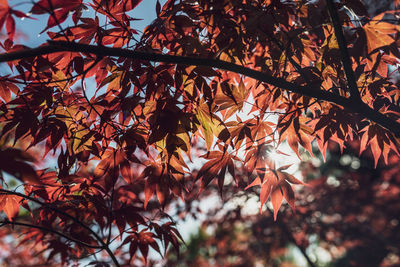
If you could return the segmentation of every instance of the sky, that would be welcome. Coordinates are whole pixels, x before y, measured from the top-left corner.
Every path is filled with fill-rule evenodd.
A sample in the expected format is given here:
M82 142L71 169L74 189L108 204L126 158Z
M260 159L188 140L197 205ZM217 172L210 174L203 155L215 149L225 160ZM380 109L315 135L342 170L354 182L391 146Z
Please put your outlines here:
M48 38L47 33L40 34L47 22L48 16L44 15L39 16L35 15L35 19L16 19L16 28L22 30L23 35L18 42L28 46L37 46L45 42ZM132 12L132 16L137 19L141 19L142 20L132 21L131 27L141 32L148 25L156 18L156 13L155 8L157 0L143 0ZM29 0L9 0L9 5L13 8L28 13L32 5ZM92 17L92 14L83 14L84 17ZM56 27L49 30L52 31L57 31ZM159 1L162 5L165 1L165 0Z

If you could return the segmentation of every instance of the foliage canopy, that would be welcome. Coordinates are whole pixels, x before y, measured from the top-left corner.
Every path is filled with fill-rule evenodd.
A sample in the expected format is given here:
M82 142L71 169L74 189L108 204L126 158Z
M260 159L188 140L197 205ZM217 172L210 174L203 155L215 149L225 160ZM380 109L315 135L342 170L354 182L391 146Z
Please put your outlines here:
M270 154L283 153L278 147L285 142L300 157L302 153L312 153L313 142L324 156L331 141L337 143L342 150L352 142L360 141L359 152L372 151L375 167L380 162L388 163L390 155L399 154L400 131L399 50L400 38L399 11L388 11L371 18L360 0L332 1L222 0L169 0L155 6L157 18L139 35L131 12L142 0L82 1L40 0L29 4L30 15L20 11L19 6L0 0L0 27L6 31L1 44L0 62L8 62L7 70L3 70L0 79L0 169L3 174L0 201L0 208L4 213L1 226L10 225L14 228L2 228L2 236L11 235L13 230L25 233L22 243L35 245L48 253L34 259L52 262L58 253L63 263L91 256L100 251L106 252L94 264L126 265L147 259L149 247L163 255L170 243L178 250L180 237L173 220L167 213L169 205L179 199L191 204L209 186L216 183L222 195L229 176L240 189L259 187L261 209L270 197L276 219L284 198L294 210L295 198L292 186L303 183L286 170L291 166L277 166ZM15 18L33 19L46 15L47 23L42 27L50 40L35 48L30 48L19 42ZM9 176L19 179L18 186L11 184Z

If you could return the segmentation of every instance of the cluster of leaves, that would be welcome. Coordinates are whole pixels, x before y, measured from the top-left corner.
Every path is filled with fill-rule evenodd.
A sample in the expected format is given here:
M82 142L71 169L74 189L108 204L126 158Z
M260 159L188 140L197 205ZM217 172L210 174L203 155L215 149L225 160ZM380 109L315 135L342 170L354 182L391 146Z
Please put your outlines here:
M1 44L4 53L0 55L0 62L8 62L9 72L0 76L0 167L2 172L18 179L23 186L13 190L3 175L0 206L6 216L0 224L32 228L22 241L33 240L45 248L49 260L59 254L63 263L105 252L115 265L146 262L149 247L162 254L161 243L165 251L170 243L178 249L180 235L168 213L168 206L179 198L191 202L196 194L217 182L221 195L229 175L242 188L260 185L261 208L271 196L275 218L284 198L294 208L294 192L291 185L302 183L286 171L288 166L276 167L269 154L285 142L299 157L305 150L312 154L312 142L316 142L324 156L330 140L339 144L342 149L352 140L361 140L360 153L370 148L377 164L381 156L387 164L390 154L398 153L400 130L399 90L396 75L400 57L398 12L392 11L370 18L359 0L350 0L335 4L331 1L287 1L269 0L249 1L169 0L163 5L156 3L157 17L139 38L131 12L141 0L83 1L40 0L30 5L31 17L46 15L47 21L43 28L50 40L37 48L28 48L15 39L15 17L28 17L4 0L0 4L0 27L5 26L7 33Z

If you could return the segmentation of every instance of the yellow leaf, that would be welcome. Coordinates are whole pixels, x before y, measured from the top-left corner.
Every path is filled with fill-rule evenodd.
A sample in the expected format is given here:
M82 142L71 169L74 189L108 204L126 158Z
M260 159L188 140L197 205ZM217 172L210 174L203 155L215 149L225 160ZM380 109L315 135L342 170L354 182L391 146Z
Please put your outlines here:
M207 147L209 151L212 145L214 136L218 136L221 131L225 129L224 125L218 117L210 113L208 105L204 102L198 106L196 116L200 124L203 131L204 136Z

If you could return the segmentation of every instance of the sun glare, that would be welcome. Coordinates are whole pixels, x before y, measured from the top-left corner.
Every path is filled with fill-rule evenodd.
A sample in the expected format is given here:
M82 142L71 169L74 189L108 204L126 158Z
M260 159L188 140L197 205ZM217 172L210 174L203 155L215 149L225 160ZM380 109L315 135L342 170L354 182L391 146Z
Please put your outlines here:
M277 168L287 165L292 165L287 170L289 173L294 174L298 171L298 167L301 160L290 148L286 143L283 143L277 148L266 152L267 156L272 160L275 162L276 169Z

